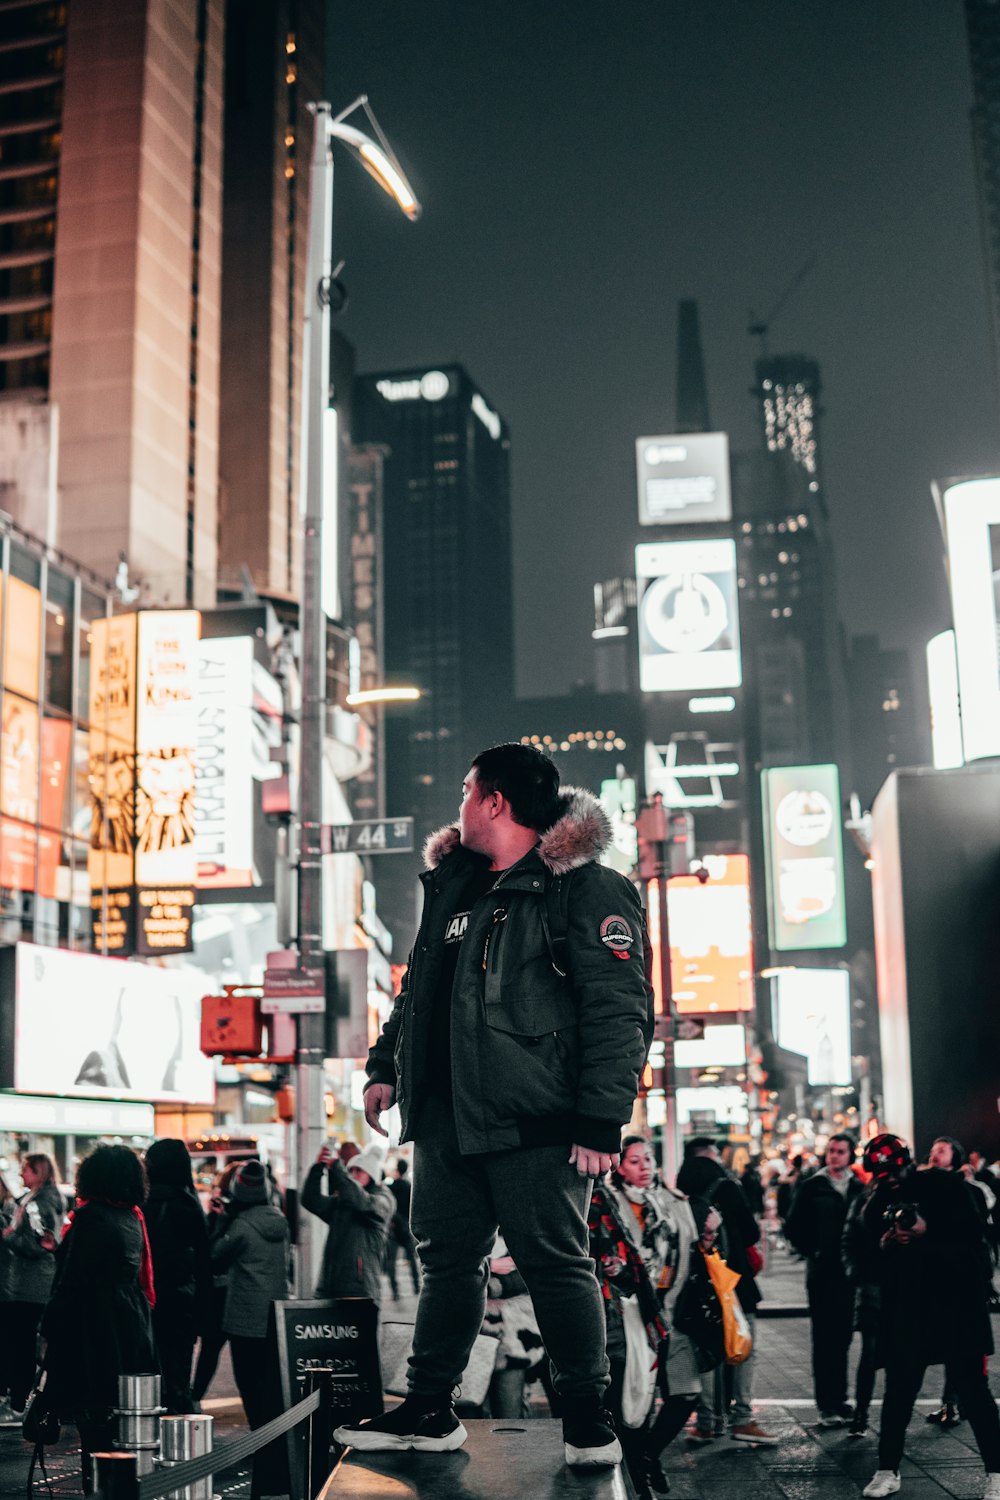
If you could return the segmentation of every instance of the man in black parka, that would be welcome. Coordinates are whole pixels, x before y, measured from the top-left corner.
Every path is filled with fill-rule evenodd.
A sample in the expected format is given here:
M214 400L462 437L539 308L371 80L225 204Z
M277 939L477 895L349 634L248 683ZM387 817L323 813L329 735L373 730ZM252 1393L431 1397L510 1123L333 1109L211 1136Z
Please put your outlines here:
M402 1138L415 1140L412 1222L424 1274L410 1362L408 1398L394 1413L337 1429L337 1440L366 1449L444 1451L461 1446L467 1435L452 1410L452 1390L462 1376L484 1312L489 1256L498 1227L531 1294L561 1403L567 1463L615 1464L622 1450L602 1406L608 1377L602 1300L588 1248L587 1213L593 1180L617 1164L622 1125L629 1121L645 1056L648 994L644 971L642 910L635 886L597 861L612 837L607 815L591 793L564 789L552 761L527 745L502 745L478 755L463 785L459 824L435 835L425 848L424 905L420 928L396 1005L369 1057L365 1112L372 1127L394 1102L401 1112Z
M899 1472L907 1425L928 1364L947 1364L963 1413L971 1426L988 1474L984 1500L1000 1500L1000 1418L987 1381L984 1358L994 1348L981 1262L983 1230L962 1175L937 1169L913 1171L908 1147L896 1135L882 1134L867 1144L863 1163L874 1179L870 1196L853 1222L854 1259L867 1279L880 1284L881 1302L877 1355L887 1374L879 1443L879 1469L862 1494L874 1500L896 1493L902 1487Z
M811 1350L815 1395L821 1427L842 1427L854 1414L847 1397L848 1355L853 1334L854 1290L846 1276L841 1255L843 1228L851 1202L864 1191L861 1181L852 1170L856 1142L848 1134L835 1134L829 1138L823 1167L800 1182L794 1194L785 1225L786 1238L807 1260L806 1283L811 1325Z

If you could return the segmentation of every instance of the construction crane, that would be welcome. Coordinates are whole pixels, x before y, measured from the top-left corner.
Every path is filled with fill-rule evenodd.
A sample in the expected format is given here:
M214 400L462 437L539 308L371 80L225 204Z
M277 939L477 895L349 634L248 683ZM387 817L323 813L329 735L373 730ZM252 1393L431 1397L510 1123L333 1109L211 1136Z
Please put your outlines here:
M749 312L748 334L760 338L760 353L763 358L767 353L767 336L771 325L797 290L816 265L818 255L814 252L803 264L788 284L764 321L757 321L752 308Z

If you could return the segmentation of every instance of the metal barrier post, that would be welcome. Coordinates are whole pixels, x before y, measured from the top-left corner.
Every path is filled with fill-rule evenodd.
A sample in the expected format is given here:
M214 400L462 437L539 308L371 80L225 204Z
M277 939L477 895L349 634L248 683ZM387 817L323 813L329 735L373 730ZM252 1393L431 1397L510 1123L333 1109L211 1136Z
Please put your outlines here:
M134 1453L114 1451L110 1452L94 1452L91 1456L94 1474L94 1487L105 1500L139 1500L139 1480L137 1459Z
M312 1369L308 1372L306 1385L307 1393L319 1392L319 1405L309 1421L306 1460L306 1500L314 1500L324 1485L341 1450L332 1437L335 1425L332 1400L333 1370L328 1367Z

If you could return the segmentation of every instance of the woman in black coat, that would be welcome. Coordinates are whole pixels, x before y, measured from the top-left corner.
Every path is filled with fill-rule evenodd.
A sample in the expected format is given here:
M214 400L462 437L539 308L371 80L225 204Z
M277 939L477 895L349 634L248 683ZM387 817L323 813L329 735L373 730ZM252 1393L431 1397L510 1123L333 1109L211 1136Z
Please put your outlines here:
M79 1427L86 1489L90 1489L89 1454L109 1448L114 1438L119 1375L156 1372L157 1366L149 1312L154 1301L151 1258L141 1206L146 1196L146 1178L141 1159L125 1146L101 1145L80 1163L76 1176L77 1206L58 1252L54 1291L41 1325L48 1344L46 1359L48 1404Z
M145 1212L155 1277L156 1303L152 1313L153 1330L162 1376L162 1402L170 1414L186 1414L195 1409L192 1398L191 1375L194 1345L209 1319L212 1277L206 1220L194 1187L190 1155L183 1141L169 1138L154 1142L146 1151L145 1162L149 1191Z

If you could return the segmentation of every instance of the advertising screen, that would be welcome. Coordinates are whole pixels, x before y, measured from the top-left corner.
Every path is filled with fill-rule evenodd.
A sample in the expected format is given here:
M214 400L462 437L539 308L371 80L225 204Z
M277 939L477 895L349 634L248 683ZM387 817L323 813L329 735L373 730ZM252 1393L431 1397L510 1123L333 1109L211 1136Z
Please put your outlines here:
M637 796L636 781L631 778L607 779L601 782L600 800L611 821L612 831L612 843L602 857L602 862L628 876L638 865L638 845L636 828Z
M249 637L205 639L199 643L197 706L198 726L195 813L195 838L199 888L247 887L253 883L254 783L252 759L252 692L253 640Z
M773 982L774 1031L780 1047L805 1055L808 1065L809 1086L835 1086L851 1084L850 979L847 970L793 968L777 972Z
M961 702L964 754L967 761L1000 755L1000 477L960 481L945 487L942 495Z
M138 615L136 720L135 884L147 887L193 886L197 875L194 824L198 661L200 617L196 611L147 611Z
M709 856L705 861L711 877L704 885L694 876L670 878L667 888L673 1003L676 1014L709 1014L749 1011L753 1008L753 957L748 856Z
M771 946L780 952L844 947L847 939L839 781L836 764L769 769L762 772L762 786L769 930Z
M687 524L730 520L732 514L728 434L717 432L638 438L636 444L639 520L644 525Z
M930 706L933 766L937 769L960 768L964 763L955 633L949 630L940 633L929 641L926 648L926 657Z
M745 1029L742 1025L716 1025L706 1026L703 1039L696 1040L676 1040L674 1048L674 1060L677 1067L700 1069L707 1067L740 1067L745 1065L747 1059Z
M15 957L15 1031L13 1087L24 1092L77 1097L175 1101L204 1104L214 1101L213 1063L200 1052L200 999L209 987L206 977L193 970L171 970L18 942Z
M639 595L638 626L640 661L640 685L642 692L674 692L735 687L742 682L737 595L736 548L731 539L640 544L636 549L636 572Z
M747 1095L741 1087L733 1086L705 1086L694 1088L680 1087L676 1092L678 1120L681 1125L690 1124L693 1128L689 1133L693 1134L702 1129L724 1124L747 1125L749 1118Z

